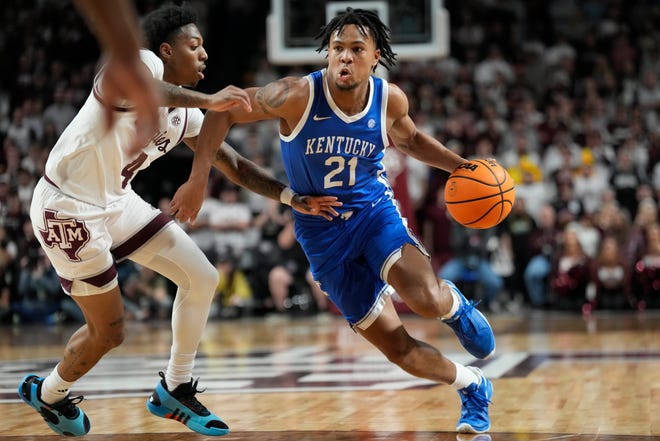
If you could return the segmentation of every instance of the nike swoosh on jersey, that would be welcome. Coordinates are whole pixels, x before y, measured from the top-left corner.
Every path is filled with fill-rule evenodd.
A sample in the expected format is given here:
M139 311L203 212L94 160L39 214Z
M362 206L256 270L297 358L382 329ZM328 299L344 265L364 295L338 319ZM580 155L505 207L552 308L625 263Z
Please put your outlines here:
M330 116L321 117L315 114L313 117L313 120L316 121L320 121L324 120L329 119L332 117Z

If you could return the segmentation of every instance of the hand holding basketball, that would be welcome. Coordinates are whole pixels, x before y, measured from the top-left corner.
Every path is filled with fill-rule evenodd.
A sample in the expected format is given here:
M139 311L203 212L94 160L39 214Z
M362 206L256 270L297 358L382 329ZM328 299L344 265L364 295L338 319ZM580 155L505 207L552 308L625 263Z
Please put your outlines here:
M457 167L450 175L445 187L445 198L448 211L455 220L466 227L478 229L485 229L493 227L505 219L511 211L515 198L514 182L505 169L494 160L490 159L479 159L466 162Z

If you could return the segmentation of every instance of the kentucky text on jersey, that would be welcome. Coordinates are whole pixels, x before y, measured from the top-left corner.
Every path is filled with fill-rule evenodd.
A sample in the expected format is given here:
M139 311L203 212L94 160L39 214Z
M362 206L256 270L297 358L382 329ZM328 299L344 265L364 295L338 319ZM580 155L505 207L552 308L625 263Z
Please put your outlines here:
M357 138L344 136L322 136L324 137L308 138L306 141L306 148L305 155L322 154L339 154L369 157L376 150L377 146L370 141Z

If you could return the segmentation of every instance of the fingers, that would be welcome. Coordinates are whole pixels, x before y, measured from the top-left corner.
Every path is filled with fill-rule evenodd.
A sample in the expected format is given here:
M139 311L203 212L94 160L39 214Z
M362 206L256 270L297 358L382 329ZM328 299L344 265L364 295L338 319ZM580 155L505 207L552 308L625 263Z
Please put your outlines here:
M319 202L319 204L326 206L334 206L338 207L343 205L343 203L342 202L338 200L336 196L321 196L319 197L315 197L315 200Z
M228 86L216 94L218 98L218 103L213 109L217 111L224 111L239 106L243 107L245 111L250 112L252 111L251 103L248 95L246 91L235 86Z
M196 220L197 214L196 213L181 206L181 205L176 198L173 198L170 204L170 213L178 222L183 223L190 221L191 224L194 224L194 220Z
M245 90L234 86L228 86L227 89L231 89L233 99L237 105L241 105L247 112L251 112L252 110L251 104L249 96Z
M332 207L325 207L323 211L329 213L334 217L336 217L340 214Z
M171 213L178 222L183 223L189 222L190 224L194 225L196 221L198 213L194 212L187 211L187 210L180 209L178 210L173 210Z

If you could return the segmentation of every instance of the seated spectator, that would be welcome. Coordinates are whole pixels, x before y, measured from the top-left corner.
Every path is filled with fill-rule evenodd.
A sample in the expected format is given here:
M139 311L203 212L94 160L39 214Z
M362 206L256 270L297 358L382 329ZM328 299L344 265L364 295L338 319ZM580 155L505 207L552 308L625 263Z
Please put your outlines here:
M486 310L490 310L493 302L504 286L503 278L493 270L490 260L490 252L488 246L489 241L495 237L495 229L473 229L465 227L455 222L452 222L450 241L453 251L454 257L445 263L438 273L438 277L450 280L460 285L463 282L476 282L479 288L483 288L483 303Z
M525 267L517 269L524 272L523 276L529 299L530 304L535 308L540 308L549 306L548 292L548 280L552 267L552 260L556 252L559 242L560 233L556 226L556 213L552 205L546 204L541 207L539 214L537 226L530 233L527 245L529 249L530 260Z
M170 317L174 299L169 292L167 279L151 269L127 260L118 265L118 278L121 285L127 319L141 321L152 319L165 319Z
M594 221L595 226L600 231L602 236L614 236L622 247L626 244L628 240L630 227L630 220L627 216L627 212L621 208L615 200L601 200L601 205L599 209L595 214ZM622 254L625 250L622 248Z
M646 230L649 226L658 222L659 218L658 207L654 200L649 198L641 201L639 207L637 214L634 219L630 231L625 252L626 257L628 261L636 261L641 258L641 254L645 251Z
M643 178L635 167L632 155L630 151L622 148L617 153L617 161L613 167L610 180L610 184L615 192L616 198L619 203L629 214L631 218L635 218L638 208L637 189L643 182Z
M586 290L587 286L590 281L590 267L591 261L582 248L576 231L569 229L565 229L562 235L562 242L558 251L555 256L552 270L550 276L550 286L556 298L556 306L561 307L567 307L573 309L581 308L586 299Z
M587 213L593 213L597 211L604 194L609 189L609 171L607 167L595 163L593 156L589 149L582 149L582 163L578 170L574 179L575 193L576 197L580 199Z
M252 214L249 206L240 200L240 188L230 183L221 183L218 190L210 185L197 217L195 224L188 224L187 228L190 236L201 249L206 251L214 249L219 252L226 247L231 247L235 253L240 254L246 249L254 245L256 239L251 228ZM218 197L213 196L218 192Z
M54 324L66 321L84 322L83 314L73 300L68 297L61 289L59 277L43 252L35 256L23 256L20 263L21 269L17 291L17 295L12 304L12 309L15 314L15 318L22 323L31 323Z
M571 170L578 167L581 163L582 159L580 148L571 137L568 131L560 131L555 134L554 142L544 150L542 159L543 171L544 176L549 176L553 175L558 171L567 168Z
M313 279L306 256L295 238L294 225L293 219L289 212L288 220L278 235L277 240L279 255L278 263L272 267L268 274L268 286L272 301L272 305L277 312L284 312L288 310L300 310L304 312L325 312L328 308L328 300L327 296Z
M602 239L599 251L591 266L591 282L587 290L587 297L588 303L585 307L587 312L594 308L620 308L634 305L631 289L631 265L623 258L620 248L620 244L614 236L607 236Z
M565 228L570 229L575 231L582 247L585 252L590 258L594 258L597 254L600 246L601 234L599 229L595 225L594 214L583 212L576 221L568 223Z
M528 299L523 276L523 271L532 256L529 244L533 232L538 229L536 222L527 209L527 199L516 197L515 203L509 216L502 222L498 228L500 232L500 249L504 249L509 248L512 255L512 274L505 276L506 273L502 270L496 271L505 278L507 287L514 301L518 295Z
M634 280L635 291L639 296L637 305L637 309L643 310L650 306L653 307L660 307L660 224L656 222L650 225L646 229L646 240L645 247L635 265Z
M552 199L552 195L553 191L552 187L543 180L531 169L525 168L521 168L521 182L516 182L516 199L524 199L526 210L535 221L538 221L542 205L549 203Z
M563 229L567 225L572 222L577 221L585 211L581 200L575 196L574 187L574 183L572 177L566 173L559 172L555 177L557 189L557 196L552 203L557 215L556 221L559 228Z
M219 275L219 282L216 290L214 302L211 313L211 317L234 318L240 317L247 313L252 307L252 289L245 274L238 266L238 258L231 248L227 247L217 253L211 253L209 260L214 263Z

